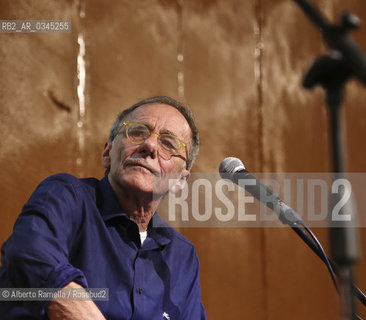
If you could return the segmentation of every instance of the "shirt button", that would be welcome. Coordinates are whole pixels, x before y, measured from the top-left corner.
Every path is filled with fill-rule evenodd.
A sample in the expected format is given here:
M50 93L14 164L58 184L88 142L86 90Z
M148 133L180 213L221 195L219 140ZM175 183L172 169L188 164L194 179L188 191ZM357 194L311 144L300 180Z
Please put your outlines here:
M138 291L139 294L142 294L143 290L142 288L139 288Z

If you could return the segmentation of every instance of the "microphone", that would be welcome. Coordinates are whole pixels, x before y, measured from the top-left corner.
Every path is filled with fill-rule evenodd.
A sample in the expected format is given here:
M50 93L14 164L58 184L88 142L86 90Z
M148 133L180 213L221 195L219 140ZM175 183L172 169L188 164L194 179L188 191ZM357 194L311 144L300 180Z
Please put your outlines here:
M244 165L240 159L233 157L228 157L223 160L220 165L219 168L220 175L222 179L229 180L243 188L251 194L258 200L275 212L282 223L291 226L295 226L299 224L303 225L303 221L297 212L283 202L279 196L266 186L258 181L253 175L246 170Z

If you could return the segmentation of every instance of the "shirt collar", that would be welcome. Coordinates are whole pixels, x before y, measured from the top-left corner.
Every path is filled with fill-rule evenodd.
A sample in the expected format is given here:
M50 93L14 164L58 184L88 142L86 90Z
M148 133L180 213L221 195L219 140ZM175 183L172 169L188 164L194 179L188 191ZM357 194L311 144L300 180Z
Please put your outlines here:
M173 236L173 230L167 223L162 220L158 214L159 213L155 213L152 218L149 224L148 231L148 236L152 238L161 246L168 244L171 240Z
M123 211L120 205L119 201L112 188L108 180L108 176L104 176L99 182L98 187L99 194L98 201L98 205L104 221L107 221L114 218L119 217L128 217Z
M129 219L126 213L124 213L122 209L118 199L111 186L108 179L108 176L105 176L99 181L98 188L99 195L98 200L98 204L102 217L105 222L114 219L118 218L122 218ZM148 237L154 239L159 246L167 245L171 240L173 236L173 231L171 227L165 222L161 219L159 215L155 212L149 224L148 229Z

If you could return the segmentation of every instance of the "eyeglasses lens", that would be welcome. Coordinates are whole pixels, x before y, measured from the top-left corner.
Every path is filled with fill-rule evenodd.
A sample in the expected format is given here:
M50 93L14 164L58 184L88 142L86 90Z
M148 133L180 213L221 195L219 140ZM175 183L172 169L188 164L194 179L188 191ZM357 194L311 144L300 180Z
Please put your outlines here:
M177 155L184 156L184 148L181 144L177 138L172 135L168 134L162 134L158 136L159 150L160 155L168 160L173 155ZM127 126L127 130L126 134L129 140L133 143L137 144L141 144L145 141L150 137L152 133L149 128L144 125L140 124L132 124Z

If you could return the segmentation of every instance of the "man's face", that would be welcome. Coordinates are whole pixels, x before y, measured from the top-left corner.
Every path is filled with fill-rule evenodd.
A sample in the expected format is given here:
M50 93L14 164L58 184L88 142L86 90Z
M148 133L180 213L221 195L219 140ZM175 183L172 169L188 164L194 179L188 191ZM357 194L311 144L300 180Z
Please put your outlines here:
M172 177L174 173L183 179L188 179L189 171L185 169L185 162L182 158L174 156L167 160L159 156L158 147L158 137L153 134L143 143L139 145L133 144L126 136L123 128L112 142L108 142L103 153L103 164L105 168L111 167L108 177L112 187L121 188L130 192L154 192L155 195L164 195L168 190L168 179ZM137 122L145 124L155 132L160 134L165 133L172 133L187 144L188 151L190 149L191 131L189 126L183 115L176 109L171 106L163 104L141 105L126 117L125 121Z

